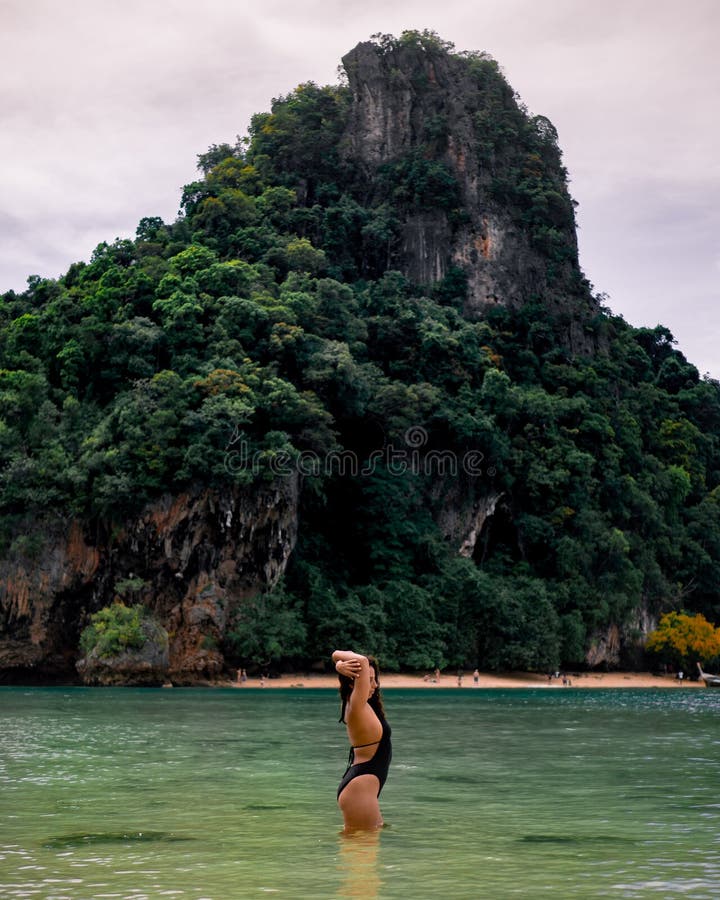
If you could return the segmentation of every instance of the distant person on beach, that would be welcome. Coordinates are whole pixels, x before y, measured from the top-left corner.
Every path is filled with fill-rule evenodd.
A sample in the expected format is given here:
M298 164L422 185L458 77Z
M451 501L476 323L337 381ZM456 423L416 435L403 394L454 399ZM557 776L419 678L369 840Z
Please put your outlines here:
M337 791L337 800L343 815L345 832L377 829L384 825L378 799L387 776L392 755L390 727L385 718L379 683L379 671L376 659L350 651L335 650L331 656L340 680L341 713L339 721L345 723L351 747L347 767Z
M463 675L462 671L459 670L457 674L457 685L458 687L462 687Z

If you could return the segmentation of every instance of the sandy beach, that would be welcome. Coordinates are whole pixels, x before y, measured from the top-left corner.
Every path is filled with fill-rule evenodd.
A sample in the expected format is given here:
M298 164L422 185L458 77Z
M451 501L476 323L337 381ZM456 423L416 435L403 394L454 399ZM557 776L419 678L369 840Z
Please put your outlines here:
M463 672L462 684L459 689L457 673L441 674L439 680L425 680L423 675L389 673L381 675L382 689L403 688L447 688L467 690L507 688L544 688L548 689L587 688L642 688L693 689L706 687L702 681L679 680L673 675L655 675L649 672L623 672L571 674L551 679L546 675L520 672L499 674L495 673L481 673L476 686L471 671ZM223 682L221 686L243 688L337 688L337 677L331 674L303 674L295 673L262 680L252 675L245 683Z

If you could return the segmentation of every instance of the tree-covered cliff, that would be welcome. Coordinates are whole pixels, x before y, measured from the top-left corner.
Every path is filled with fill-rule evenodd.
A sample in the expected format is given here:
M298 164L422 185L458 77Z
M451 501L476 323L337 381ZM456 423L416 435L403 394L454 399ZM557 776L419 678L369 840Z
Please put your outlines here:
M432 34L410 32L361 44L344 59L348 82L328 88L305 83L252 119L247 138L200 155L200 178L184 188L178 220L142 219L135 239L105 244L57 280L30 278L27 291L0 299L0 663L8 677L71 671L88 616L119 596L150 608L169 632L171 669L187 678L217 674L225 664L307 664L339 645L366 646L391 667L471 666L533 668L610 663L632 650L662 611L683 608L720 619L720 385L697 374L664 327L635 329L595 299L578 263L574 212L554 128L546 118L528 114L490 57L458 52Z

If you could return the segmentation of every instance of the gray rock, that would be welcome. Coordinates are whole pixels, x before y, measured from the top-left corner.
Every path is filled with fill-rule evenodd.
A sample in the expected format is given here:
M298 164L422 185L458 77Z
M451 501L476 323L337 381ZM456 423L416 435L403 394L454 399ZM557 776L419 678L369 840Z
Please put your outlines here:
M481 318L489 307L499 304L517 308L531 301L544 303L550 311L567 319L565 339L574 353L593 353L597 348L585 325L599 310L588 286L582 288L574 221L559 226L572 258L550 273L547 258L533 246L528 230L518 224L518 215L492 197L491 185L499 175L515 180L519 177L511 172L513 146L489 150L483 144L482 116L488 116L488 97L467 59L458 54L413 45L389 47L363 41L342 59L353 98L342 146L345 159L360 169L370 184L376 182L380 167L416 151L443 164L455 177L464 224L451 224L444 209L408 210L402 223L398 259L392 263L415 284L431 284L440 281L453 266L463 269L469 283L465 311L468 318ZM554 127L543 117L535 117L537 131L546 139L549 157L557 156L554 165L559 187L565 180ZM505 103L519 114L519 107L508 85ZM566 189L560 188L567 210L573 205ZM445 135L438 140L436 123L441 123ZM494 89L502 76L496 74Z

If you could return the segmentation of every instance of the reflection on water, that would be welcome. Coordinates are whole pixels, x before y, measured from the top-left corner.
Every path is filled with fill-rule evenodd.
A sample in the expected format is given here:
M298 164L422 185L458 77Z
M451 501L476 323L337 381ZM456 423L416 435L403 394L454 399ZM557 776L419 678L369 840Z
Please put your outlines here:
M339 896L342 900L349 900L349 898L364 898L364 900L377 900L382 883L378 869L378 857L381 829L371 831L360 831L349 833L342 832L340 836L339 866L342 878Z
M670 897L717 898L720 881L720 805L717 798L720 691L676 690L386 691L386 705L394 736L394 760L381 798L390 829L337 837L343 821L334 796L348 756L345 728L338 723L335 691L36 689L0 688L0 897L75 900L173 897L182 900L244 900L274 893L290 898L404 900L408 898L579 900L604 896L661 900Z

